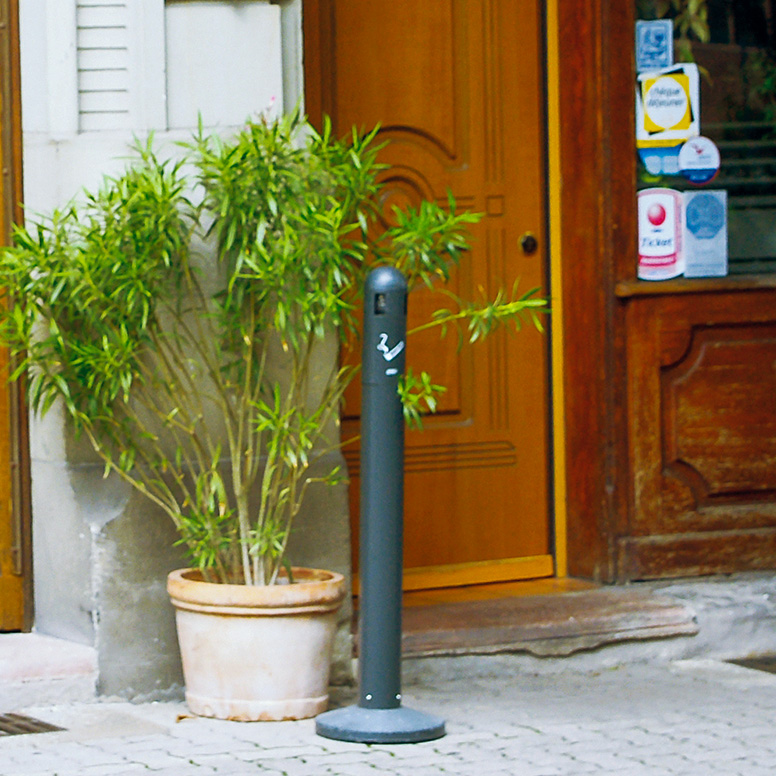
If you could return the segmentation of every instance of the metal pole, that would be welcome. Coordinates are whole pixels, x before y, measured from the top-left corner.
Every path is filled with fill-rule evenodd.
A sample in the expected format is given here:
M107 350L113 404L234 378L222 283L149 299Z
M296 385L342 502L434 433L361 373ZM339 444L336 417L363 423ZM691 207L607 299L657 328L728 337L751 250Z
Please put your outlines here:
M430 740L445 735L444 720L401 706L401 642L404 424L397 383L404 372L406 348L407 283L401 273L393 267L380 267L370 272L365 285L362 367L360 526L359 677L359 705L328 712L318 717L315 728L318 734L333 739L369 743L406 743Z
M360 546L361 589L360 594L360 696L359 705L365 708L388 709L401 706L400 664L401 644L404 424L398 390L399 377L405 372L407 283L400 273L388 267L369 274L364 294L371 309L365 310L362 363L362 383L360 497L361 519Z

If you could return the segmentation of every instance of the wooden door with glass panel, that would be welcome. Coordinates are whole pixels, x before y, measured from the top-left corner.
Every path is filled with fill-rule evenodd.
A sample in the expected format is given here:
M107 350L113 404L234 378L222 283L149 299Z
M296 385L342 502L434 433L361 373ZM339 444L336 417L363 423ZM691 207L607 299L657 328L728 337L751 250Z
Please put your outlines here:
M456 276L455 291L466 298L492 297L501 289L541 287L546 294L544 229L545 209L542 48L540 6L536 0L396 0L377 2L358 0L317 0L304 2L307 110L314 121L330 114L337 134L346 134L352 125L366 129L381 124L380 138L390 141L380 158L391 167L383 174L385 206L417 205L423 198L446 202L450 190L460 207L485 213L472 232L473 248ZM412 589L545 576L553 574L549 517L548 468L548 338L529 327L515 335L503 331L472 347L459 348L455 335L441 341L439 332L426 332L408 341L408 364L447 386L438 414L425 420L423 431L407 431L405 473L405 588ZM410 296L410 327L446 302L440 295L422 292ZM354 536L357 532L358 449L348 451ZM344 422L345 437L358 432L357 402L351 397Z

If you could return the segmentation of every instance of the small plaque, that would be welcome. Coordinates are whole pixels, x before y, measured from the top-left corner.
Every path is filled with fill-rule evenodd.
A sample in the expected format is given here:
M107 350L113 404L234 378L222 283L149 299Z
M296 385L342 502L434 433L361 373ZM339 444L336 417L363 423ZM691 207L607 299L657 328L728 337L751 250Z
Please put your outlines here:
M641 20L636 22L636 51L637 71L641 72L671 67L673 63L673 24L671 20L660 20L647 21Z

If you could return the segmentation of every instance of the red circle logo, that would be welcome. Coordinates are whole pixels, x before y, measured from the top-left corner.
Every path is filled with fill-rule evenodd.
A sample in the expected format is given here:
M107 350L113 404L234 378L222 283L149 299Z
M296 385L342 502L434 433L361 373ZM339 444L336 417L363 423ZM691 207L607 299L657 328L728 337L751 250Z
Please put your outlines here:
M658 203L653 203L647 211L647 218L652 225L657 226L662 225L666 218L666 211L664 207Z

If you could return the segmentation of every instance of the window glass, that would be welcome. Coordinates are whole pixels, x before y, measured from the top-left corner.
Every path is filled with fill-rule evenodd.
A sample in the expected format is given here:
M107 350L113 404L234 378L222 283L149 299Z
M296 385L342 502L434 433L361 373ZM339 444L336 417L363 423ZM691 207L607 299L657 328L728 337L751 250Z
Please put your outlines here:
M775 0L637 0L637 19L670 19L673 23L675 62L696 62L700 73L700 133L717 143L721 158L719 175L703 187L727 190L729 274L776 272L776 53L774 23ZM692 189L694 185L679 176L652 176L640 165L639 188L663 186L681 190Z

